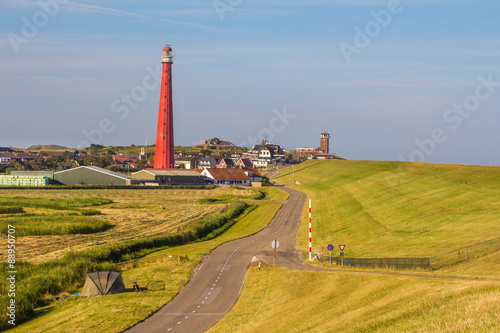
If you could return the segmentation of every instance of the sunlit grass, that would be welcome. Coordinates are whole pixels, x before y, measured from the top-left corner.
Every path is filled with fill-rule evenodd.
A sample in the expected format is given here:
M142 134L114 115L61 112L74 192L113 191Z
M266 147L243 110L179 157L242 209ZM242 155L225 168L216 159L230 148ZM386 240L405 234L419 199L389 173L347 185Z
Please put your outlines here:
M392 162L350 161L331 160L326 162L316 160L303 163L295 167L295 179L302 181L301 190L307 193L312 202L312 220L313 252L326 252L326 246L331 243L336 245L346 244L346 256L365 257L421 257L434 255L499 236L500 196L500 168L494 167ZM308 213L305 209L298 237L299 246L305 252L308 248ZM276 179L287 179L291 171L285 168Z
M487 282L405 277L391 277L378 275L297 271L281 268L265 267L259 271L255 268L250 269L241 297L234 309L208 332L403 332L495 332L500 326L500 284Z

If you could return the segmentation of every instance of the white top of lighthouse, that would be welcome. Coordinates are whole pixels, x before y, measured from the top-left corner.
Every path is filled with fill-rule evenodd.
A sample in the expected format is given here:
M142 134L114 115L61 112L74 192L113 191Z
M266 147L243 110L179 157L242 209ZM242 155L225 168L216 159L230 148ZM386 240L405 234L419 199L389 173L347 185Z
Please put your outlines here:
M173 63L173 60L172 51L171 47L167 45L162 50L162 63Z

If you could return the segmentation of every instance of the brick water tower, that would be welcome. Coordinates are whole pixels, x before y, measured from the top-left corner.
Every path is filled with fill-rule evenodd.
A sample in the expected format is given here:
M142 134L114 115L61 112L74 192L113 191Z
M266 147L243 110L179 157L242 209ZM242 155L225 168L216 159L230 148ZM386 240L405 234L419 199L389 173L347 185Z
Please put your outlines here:
M320 134L320 148L323 152L325 154L329 154L329 144L330 134L326 132L324 132Z
M154 169L167 169L174 168L174 146L173 123L172 83L172 72L171 72L173 60L171 46L165 46L162 50L162 74L158 121L154 164Z

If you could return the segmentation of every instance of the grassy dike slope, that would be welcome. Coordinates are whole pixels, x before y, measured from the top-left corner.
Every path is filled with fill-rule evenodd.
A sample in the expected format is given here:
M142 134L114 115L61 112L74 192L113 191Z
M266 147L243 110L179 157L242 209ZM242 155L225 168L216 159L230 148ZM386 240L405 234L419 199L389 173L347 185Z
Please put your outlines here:
M318 253L330 243L336 245L345 243L348 256L422 256L436 254L499 236L500 180L500 168L490 167L335 160L331 161L309 161L294 167L295 179L301 181L302 190L313 200L313 237ZM368 274L347 267L344 272L313 272L267 267L259 271L255 268L250 269L241 297L234 309L208 332L481 332L500 332L500 286L498 273L500 269L500 253L493 253L483 258L429 273L421 272L416 274L450 275L493 279L482 281ZM305 210L298 238L300 248L305 252L308 246L307 209ZM287 168L276 177L277 182L287 182L293 172Z
M431 256L500 236L500 167L494 167L392 162L324 160L314 160L295 166L295 179L302 181L301 190L307 193L312 202L313 210L313 251L320 252L330 243L334 244L336 253L338 244L346 244L346 256L361 257L394 257L401 256L412 257ZM308 234L307 217L304 213L298 240L300 248L305 251L308 247ZM278 182L290 178L292 170L287 169L277 177Z

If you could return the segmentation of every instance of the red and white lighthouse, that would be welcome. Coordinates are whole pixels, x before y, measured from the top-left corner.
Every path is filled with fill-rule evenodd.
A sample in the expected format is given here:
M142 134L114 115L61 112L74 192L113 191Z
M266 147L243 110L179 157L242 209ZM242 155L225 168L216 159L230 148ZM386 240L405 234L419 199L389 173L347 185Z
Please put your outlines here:
M160 97L158 121L154 164L154 169L165 169L174 168L174 146L173 123L172 83L172 72L171 72L173 60L172 54L172 50L169 46L165 46L162 51L162 76Z

